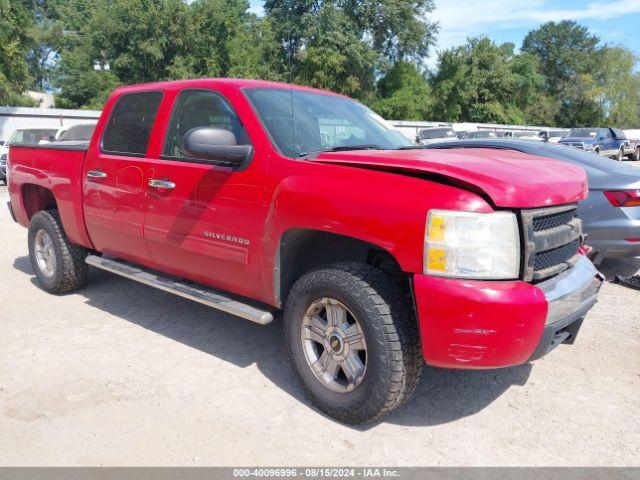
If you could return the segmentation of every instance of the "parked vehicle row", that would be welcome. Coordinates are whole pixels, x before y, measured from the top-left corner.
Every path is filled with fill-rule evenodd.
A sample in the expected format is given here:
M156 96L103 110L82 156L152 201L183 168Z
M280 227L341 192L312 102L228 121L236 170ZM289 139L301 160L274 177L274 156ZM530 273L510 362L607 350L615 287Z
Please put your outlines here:
M64 293L85 285L88 264L264 325L281 310L290 360L308 396L319 409L344 422L359 423L378 418L404 403L416 386L423 363L438 367L470 369L507 367L538 359L561 344L573 344L587 312L595 305L603 279L584 253L578 203L588 198L586 173L581 167L509 149L483 148L428 149L414 145L369 109L343 96L309 88L252 80L206 79L121 87L110 96L89 144L10 145L9 206L16 221L28 229L28 253L40 286L51 293Z
M640 131L630 131L631 137L627 136L623 130L615 128L578 128L569 130L557 129L550 129L537 132L529 130L490 130L486 129L466 132L454 132L451 127L443 126L426 128L420 131L416 139L416 143L422 145L428 145L451 140L455 138L462 139L490 139L507 138L555 143L559 143L621 161L625 158L633 160L640 160Z
M511 150L533 155L530 159L543 158L551 158L563 161L583 168L588 176L589 196L578 204L577 214L582 220L587 244L593 248L592 258L597 265L607 258L631 257L640 256L640 172L638 168L576 149L546 143L499 139L491 140L465 140L439 143L428 148L459 149L461 148Z
M7 165L9 150L9 146L14 143L26 145L38 145L50 143L54 143L58 145L67 144L74 144L78 142L83 142L88 143L95 128L95 124L91 123L74 125L70 127L52 128L23 128L15 130L9 137L7 141L0 141L0 179L7 184Z

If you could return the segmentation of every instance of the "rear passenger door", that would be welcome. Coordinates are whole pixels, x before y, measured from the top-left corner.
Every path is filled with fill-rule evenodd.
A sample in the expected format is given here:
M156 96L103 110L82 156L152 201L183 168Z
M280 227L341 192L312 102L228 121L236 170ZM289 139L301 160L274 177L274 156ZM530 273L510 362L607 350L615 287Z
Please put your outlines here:
M92 145L85 162L84 179L84 212L88 233L95 247L100 251L142 263L150 261L143 230L147 184L145 176L148 162L145 158L152 129L163 94L157 90L124 94L116 99L111 112L105 111L109 118L102 135L99 145Z
M235 171L224 164L207 163L187 156L181 146L183 137L189 130L199 127L222 128L233 132L239 145L252 145L251 140L230 102L218 92L210 89L186 89L176 97L166 129L162 151L149 170L149 184L145 224L145 234L152 261L163 270L187 278L247 296L256 295L261 243L267 206L263 203L266 161L262 151L257 147L249 164Z

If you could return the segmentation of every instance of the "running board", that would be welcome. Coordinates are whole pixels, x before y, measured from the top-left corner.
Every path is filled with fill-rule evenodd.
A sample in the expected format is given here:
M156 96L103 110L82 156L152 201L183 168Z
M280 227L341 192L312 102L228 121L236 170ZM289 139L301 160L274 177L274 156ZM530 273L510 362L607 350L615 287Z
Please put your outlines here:
M235 315L262 325L270 323L273 319L273 315L267 311L261 310L211 291L198 288L179 281L166 278L150 273L138 267L126 262L101 257L94 255L90 255L85 258L87 264L100 269L111 272L141 283L206 305L230 314Z

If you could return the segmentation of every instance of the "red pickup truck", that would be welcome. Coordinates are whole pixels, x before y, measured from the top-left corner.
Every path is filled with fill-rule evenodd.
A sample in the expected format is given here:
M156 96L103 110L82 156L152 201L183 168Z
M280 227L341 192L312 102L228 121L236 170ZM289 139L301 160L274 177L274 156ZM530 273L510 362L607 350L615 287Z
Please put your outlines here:
M415 388L423 364L449 368L496 368L519 364L541 357L559 344L573 342L584 317L596 301L603 278L581 252L581 222L576 216L576 203L587 196L586 174L579 168L544 158L531 159L518 152L479 149L427 150L417 148L366 107L346 97L310 88L250 80L211 79L137 85L117 89L107 102L92 139L87 143L35 146L12 145L9 154L9 206L16 221L29 229L28 246L33 269L44 290L60 294L83 286L89 264L262 324L269 323L280 310L291 361L309 397L321 410L342 421L355 423L373 420L401 404Z

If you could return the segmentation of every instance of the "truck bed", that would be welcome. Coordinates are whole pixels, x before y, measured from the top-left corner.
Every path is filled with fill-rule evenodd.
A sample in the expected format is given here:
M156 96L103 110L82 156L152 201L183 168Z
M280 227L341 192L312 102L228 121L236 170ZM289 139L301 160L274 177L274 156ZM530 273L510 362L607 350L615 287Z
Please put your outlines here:
M17 144L11 145L9 155L10 181L9 190L13 211L18 222L27 228L33 212L24 204L45 206L50 199L41 193L44 188L50 190L54 195L65 232L71 241L90 248L91 244L84 225L82 193L84 157L88 147L88 141L72 141L62 144L27 145ZM30 200L23 203L23 198ZM19 194L21 188L24 196Z

